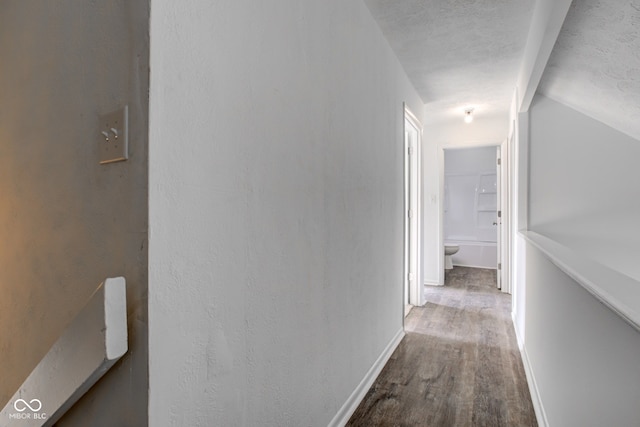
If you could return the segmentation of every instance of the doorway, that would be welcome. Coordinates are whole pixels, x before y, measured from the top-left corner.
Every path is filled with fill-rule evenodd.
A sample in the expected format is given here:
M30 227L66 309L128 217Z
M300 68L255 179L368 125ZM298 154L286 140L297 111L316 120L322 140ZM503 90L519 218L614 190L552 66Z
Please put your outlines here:
M502 279L500 272L502 252L502 212L501 145L448 148L444 150L443 175L444 179L443 204L443 242L446 249L445 273L455 266L496 270L496 288L501 289Z
M412 307L421 305L422 296L421 291L420 250L421 208L421 163L420 159L422 132L422 126L416 116L405 105L404 110L404 234L404 262L403 279L404 287L403 296L404 316L408 315Z

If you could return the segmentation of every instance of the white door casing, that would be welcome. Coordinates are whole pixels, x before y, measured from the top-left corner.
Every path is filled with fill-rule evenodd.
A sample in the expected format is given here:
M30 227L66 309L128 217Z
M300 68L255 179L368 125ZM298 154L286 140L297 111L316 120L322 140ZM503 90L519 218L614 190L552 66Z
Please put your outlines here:
M404 258L404 303L416 306L422 304L420 261L421 199L421 174L420 161L422 126L416 117L405 105L404 112L404 163L405 167L404 228L405 251Z

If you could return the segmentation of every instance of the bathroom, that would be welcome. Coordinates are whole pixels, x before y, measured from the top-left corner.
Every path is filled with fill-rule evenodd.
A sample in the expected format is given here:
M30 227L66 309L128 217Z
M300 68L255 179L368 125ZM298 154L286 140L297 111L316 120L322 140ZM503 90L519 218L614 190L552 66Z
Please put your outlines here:
M444 220L445 274L455 266L492 269L497 269L498 263L498 188L497 159L499 147L493 146L484 147L445 149L444 188Z

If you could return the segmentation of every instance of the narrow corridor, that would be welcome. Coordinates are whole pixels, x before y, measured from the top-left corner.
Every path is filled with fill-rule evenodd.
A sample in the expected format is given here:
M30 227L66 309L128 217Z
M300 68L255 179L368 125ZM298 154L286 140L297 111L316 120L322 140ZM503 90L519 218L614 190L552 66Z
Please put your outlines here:
M489 426L494 427L537 426L536 420L511 318L511 296L500 292L495 287L496 279L495 270L456 267L447 275L444 287L426 287L425 294L427 303L422 307L415 307L405 320L406 335L350 420L347 426L419 426L440 427Z

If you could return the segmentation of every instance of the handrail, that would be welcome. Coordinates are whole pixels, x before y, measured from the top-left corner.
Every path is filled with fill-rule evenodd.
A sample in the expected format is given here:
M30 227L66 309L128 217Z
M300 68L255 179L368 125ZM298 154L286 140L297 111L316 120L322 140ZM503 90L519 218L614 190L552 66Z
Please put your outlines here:
M107 278L98 288L85 306L73 320L5 406L0 413L0 425L10 427L35 427L52 426L69 409L126 353L128 348L127 336L126 285L124 277Z

